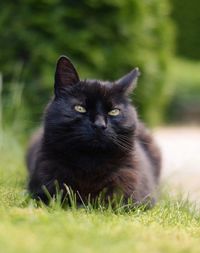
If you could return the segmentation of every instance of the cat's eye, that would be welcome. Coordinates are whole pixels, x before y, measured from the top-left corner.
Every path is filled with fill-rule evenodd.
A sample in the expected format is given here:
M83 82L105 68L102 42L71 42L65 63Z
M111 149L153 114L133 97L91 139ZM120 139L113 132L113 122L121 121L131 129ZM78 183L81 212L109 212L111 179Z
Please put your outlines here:
M116 108L108 112L108 115L112 116L116 116L120 114L120 110Z
M79 105L75 105L74 109L78 112L81 113L86 113L86 110L83 106Z

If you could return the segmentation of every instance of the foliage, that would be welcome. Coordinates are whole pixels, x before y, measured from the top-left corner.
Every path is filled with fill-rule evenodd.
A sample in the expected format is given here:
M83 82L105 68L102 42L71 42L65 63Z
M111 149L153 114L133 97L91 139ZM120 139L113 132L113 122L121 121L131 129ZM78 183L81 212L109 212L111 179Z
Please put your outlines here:
M172 15L173 18L176 23L177 29L177 51L180 56L187 57L191 59L196 59L196 60L200 59L200 47L199 49L200 41L200 1L198 0L189 0L191 1L183 0L171 0L173 8Z
M200 77L199 72L200 66L200 62L193 62L193 61L176 58L170 63L170 76L173 81L174 85L174 89L173 94L170 99L171 100L170 105L168 108L168 120L175 122L188 122L199 123L200 121Z
M5 101L17 82L24 87L23 104L29 113L25 114L32 120L39 120L39 116L52 91L55 62L59 55L64 54L68 55L78 68L82 78L87 77L91 78L114 79L118 78L136 66L140 67L142 74L136 94L135 102L138 106L141 116L151 123L160 121L163 115L163 109L169 98L166 94L167 72L173 42L172 27L169 17L170 8L167 0L162 1L156 0L130 0L126 1L116 0L86 0L77 1L67 0L33 0L27 1L23 0L13 1L0 1L0 27L1 35L0 46L1 50L0 65L0 70L3 74ZM5 102L9 105L10 101Z

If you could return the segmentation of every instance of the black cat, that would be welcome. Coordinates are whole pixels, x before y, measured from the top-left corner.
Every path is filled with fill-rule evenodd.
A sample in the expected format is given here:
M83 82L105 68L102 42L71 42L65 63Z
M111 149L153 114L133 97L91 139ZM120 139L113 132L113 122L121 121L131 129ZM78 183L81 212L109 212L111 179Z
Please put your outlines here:
M102 191L106 189L106 196L110 196L119 190L122 192L125 199L130 198L137 203L145 203L149 201L154 204L155 198L155 190L159 180L160 172L160 153L151 136L140 121L137 118L137 114L128 97L129 93L135 88L140 71L136 68L120 79L113 82L94 80L87 80L81 81L73 65L67 57L61 56L57 63L54 89L55 95L47 107L45 112L43 129L33 138L27 154L27 164L29 172L29 182L28 187L33 197L42 199L46 203L47 197L44 191L44 185L52 197L56 193L55 180L61 189L66 190L66 185L79 195L83 201L87 199L89 195L93 198L97 197Z

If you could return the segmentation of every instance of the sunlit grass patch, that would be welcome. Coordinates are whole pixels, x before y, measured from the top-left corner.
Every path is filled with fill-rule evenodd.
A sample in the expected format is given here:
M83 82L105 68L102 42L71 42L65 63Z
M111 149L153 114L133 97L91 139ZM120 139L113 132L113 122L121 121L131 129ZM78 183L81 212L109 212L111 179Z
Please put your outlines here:
M12 133L4 132L1 136L4 140L1 145L0 162L0 251L7 253L44 252L92 252L110 252L116 253L127 252L144 253L149 252L158 253L163 252L170 253L200 252L199 237L200 239L200 215L198 207L187 199L180 197L172 197L167 193L163 194L155 207L146 211L142 207L136 208L124 208L123 203L119 201L116 207L102 205L102 202L92 203L85 203L77 208L73 195L71 205L63 207L58 195L58 199L53 199L50 205L48 206L31 199L26 190L26 174L24 162L24 146L20 144Z

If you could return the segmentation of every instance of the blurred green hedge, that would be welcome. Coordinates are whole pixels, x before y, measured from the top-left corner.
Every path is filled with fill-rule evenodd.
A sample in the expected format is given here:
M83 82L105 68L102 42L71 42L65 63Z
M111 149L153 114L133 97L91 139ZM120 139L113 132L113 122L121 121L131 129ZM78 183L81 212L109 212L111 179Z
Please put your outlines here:
M44 0L22 0L12 1L0 1L0 32L1 36L0 45L0 71L3 75L4 83L4 97L9 99L10 93L16 83L23 83L24 108L28 110L30 118L38 120L42 107L47 101L52 92L55 64L57 59L62 53L70 57L78 68L81 78L90 78L113 79L118 78L136 66L140 67L142 74L137 91L133 98L139 110L141 116L150 124L157 123L162 120L169 94L168 79L167 73L173 45L173 31L171 21L169 17L170 9L168 0L129 0L125 1L117 0Z
M176 22L177 30L177 53L181 56L187 57L191 59L195 59L199 60L200 58L200 1L198 0L171 0L172 5L173 7L172 12L172 16L175 22Z
M193 61L174 58L170 65L170 75L173 80L174 85L174 91L171 97L171 101L169 106L167 110L168 114L167 117L169 122L180 123L200 123L200 77L199 73L200 67L200 62Z

